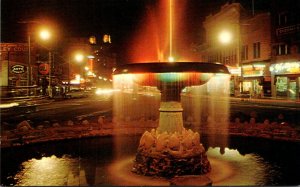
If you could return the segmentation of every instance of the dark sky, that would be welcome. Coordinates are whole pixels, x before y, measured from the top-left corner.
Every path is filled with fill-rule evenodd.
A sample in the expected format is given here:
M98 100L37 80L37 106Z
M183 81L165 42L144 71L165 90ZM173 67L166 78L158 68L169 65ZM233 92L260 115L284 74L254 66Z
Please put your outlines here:
M152 4L155 4L157 0L1 0L1 42L22 42L26 41L26 28L24 24L19 24L18 21L27 20L38 20L42 22L50 22L55 26L56 30L61 37L67 37L71 36L82 37L87 37L93 35L100 37L106 33L111 34L113 41L121 45L126 42L131 33L140 24L141 18L144 14L146 7ZM201 23L210 12L215 12L219 10L221 5L228 1L225 0L173 0L180 5L180 1L187 1L188 4L186 12L187 16L187 21L194 24L189 25L191 29L190 34L200 38L201 32ZM257 9L266 8L269 4L270 0L255 0ZM234 2L241 2L244 7L251 10L251 0L237 0ZM195 26L195 21L200 24Z

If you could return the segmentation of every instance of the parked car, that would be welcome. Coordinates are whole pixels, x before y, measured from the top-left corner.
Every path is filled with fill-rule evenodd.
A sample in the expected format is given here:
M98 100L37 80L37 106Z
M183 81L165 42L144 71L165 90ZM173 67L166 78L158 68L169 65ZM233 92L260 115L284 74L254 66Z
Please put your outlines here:
M84 90L80 89L73 89L71 90L65 94L65 98L83 98L88 96L88 95Z

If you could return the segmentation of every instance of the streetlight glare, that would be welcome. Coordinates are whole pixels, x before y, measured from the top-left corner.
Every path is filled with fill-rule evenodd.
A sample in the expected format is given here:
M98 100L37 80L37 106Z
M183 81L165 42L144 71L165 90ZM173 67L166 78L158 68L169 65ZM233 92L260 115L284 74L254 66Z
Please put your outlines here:
M40 35L41 39L46 40L48 40L50 37L50 32L47 30L42 30L40 33Z
M170 62L174 62L175 61L174 57L170 56L168 58L169 63Z
M78 62L82 62L84 58L85 57L81 54L76 54L75 56L75 60Z
M219 39L221 43L226 44L230 43L232 39L232 34L228 31L222 31L219 35Z

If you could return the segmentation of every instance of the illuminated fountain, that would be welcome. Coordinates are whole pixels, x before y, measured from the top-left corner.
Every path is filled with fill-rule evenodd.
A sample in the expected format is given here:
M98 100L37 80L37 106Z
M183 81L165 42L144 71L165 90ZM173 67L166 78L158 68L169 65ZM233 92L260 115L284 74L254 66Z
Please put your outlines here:
M154 120L155 129L144 132L140 140L136 156L132 167L132 171L140 175L153 176L158 176L168 178L185 175L199 175L211 172L211 165L207 158L204 148L200 142L200 134L190 129L185 128L183 124L183 108L181 98L182 90L193 87L198 87L205 84L213 78L221 74L229 74L227 68L221 64L207 63L191 62L191 55L187 55L187 49L179 51L179 46L183 49L186 44L182 39L184 35L179 27L184 28L183 23L179 17L185 6L182 4L176 7L173 0L159 1L159 6L153 9L149 8L146 17L145 26L144 24L139 33L134 36L134 44L131 50L131 60L139 63L126 64L118 67L114 72L113 79L115 89L120 91L114 95L114 121L116 125L127 124L141 126L148 121Z
M204 148L200 142L200 136L198 132L194 132L190 129L184 128L183 123L181 99L180 95L182 90L187 87L203 85L213 77L222 74L229 74L227 68L221 64L189 62L178 62L174 63L145 63L127 64L119 67L114 73L114 88L120 90L121 93L125 93L136 94L145 88L158 88L160 94L160 103L158 128L147 131L141 137L133 167L133 172L143 175L152 176L160 176L168 178L183 175L196 175L208 173L211 169L210 163L207 158ZM120 102L124 96L116 93L116 97L121 98ZM121 111L115 111L119 114L124 113ZM138 106L141 108L146 106Z

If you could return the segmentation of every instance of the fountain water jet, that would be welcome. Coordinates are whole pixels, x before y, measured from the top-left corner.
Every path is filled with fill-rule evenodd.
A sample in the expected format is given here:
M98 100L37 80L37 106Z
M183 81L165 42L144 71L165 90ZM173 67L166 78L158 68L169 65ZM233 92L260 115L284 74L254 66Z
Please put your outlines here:
M190 41L195 41L195 38L190 33L186 24L185 19L187 15L185 10L188 0L180 1L180 5L177 5L177 1L171 0L163 0L159 1L152 1L145 6L147 6L144 17L142 18L141 25L132 33L132 37L130 37L130 47L127 52L129 62L143 62L156 61L160 62L181 61L200 61L199 55L191 51L190 45Z
M114 73L114 88L120 90L120 93L136 92L136 94L145 87L157 87L161 94L161 99L159 111L159 124L157 128L150 131L146 131L141 137L133 169L138 174L154 176L160 176L169 178L181 175L191 175L208 173L212 169L205 153L205 149L200 142L200 136L198 132L194 132L190 129L186 130L183 126L182 111L183 111L180 100L180 94L183 89L188 86L203 85L213 77L218 74L229 74L227 68L221 64L205 63L191 63L177 62L173 64L165 63L144 63L128 64L118 67ZM125 96L116 94L116 98L121 98ZM120 115L122 112L115 111Z

